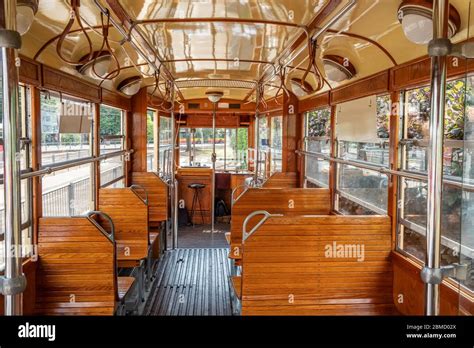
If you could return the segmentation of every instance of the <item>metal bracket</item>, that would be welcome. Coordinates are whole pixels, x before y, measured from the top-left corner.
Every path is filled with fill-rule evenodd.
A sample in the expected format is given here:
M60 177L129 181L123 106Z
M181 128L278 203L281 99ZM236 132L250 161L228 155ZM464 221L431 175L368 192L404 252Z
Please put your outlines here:
M463 264L454 263L449 265L443 266L439 268L434 268L424 267L421 272L421 277L424 283L429 284L440 284L444 278L451 277L459 281L466 280L467 278L468 269L467 265Z
M4 276L0 276L0 293L3 295L15 295L21 293L25 290L27 282L26 278L24 274L20 276L15 278L7 278Z
M450 55L452 51L452 44L450 40L448 39L440 38L442 39L434 39L429 42L428 49L428 53L430 57L442 57Z
M271 217L280 217L284 215L280 214L270 214L269 212L262 210L258 211L255 211L247 216L244 221L243 224L243 243L256 231L257 231L260 226L264 224L267 219ZM247 225L250 220L257 215L263 215L262 219L248 232L247 231Z
M4 29L0 29L0 47L18 49L20 49L22 44L21 35L16 31Z

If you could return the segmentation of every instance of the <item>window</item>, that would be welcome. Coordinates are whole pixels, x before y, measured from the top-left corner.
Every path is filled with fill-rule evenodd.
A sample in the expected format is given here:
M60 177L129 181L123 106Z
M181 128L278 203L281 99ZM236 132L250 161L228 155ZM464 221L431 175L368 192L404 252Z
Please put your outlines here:
M258 173L260 174L267 173L267 161L271 151L270 146L270 130L268 126L268 121L269 121L268 117L264 116L260 116L258 119L258 124L259 142L257 145L257 150L261 153L259 154ZM253 158L255 158L255 153L252 153Z
M282 126L283 116L275 116L271 118L271 126L270 133L271 137L270 141L271 151L271 162L270 169L271 173L278 172L282 171L282 145L283 139Z
M220 128L216 128L216 142L215 146L216 156L216 170L225 171L237 171L247 169L247 149L248 151L247 138L248 130L245 128L234 128L230 129ZM191 166L212 167L212 163L211 159L213 147L213 135L212 128L180 128L180 166L184 167Z
M125 147L125 133L124 114L123 110L103 105L100 105L100 127L99 131L100 137L100 154L111 153L123 150ZM123 187L124 183L124 177L125 169L124 156L115 156L100 162L100 183L101 187Z
M305 113L305 150L308 151L329 156L331 147L330 138L330 124L331 108L324 108L317 110ZM305 171L306 187L328 187L329 183L329 162L323 159L307 156L305 164Z
M471 143L473 123L470 116L472 114L473 76L466 79L456 80L447 82L445 122L444 128L445 140L443 164L444 178L441 225L442 236L441 261L443 265L459 262L470 265L474 257L473 218L474 209L472 191L468 188L473 182L472 158L473 154ZM426 175L428 166L430 103L430 91L429 86L405 91L405 110L403 120L403 138L401 142L401 169ZM407 178L399 178L399 194L400 200L398 216L399 223L398 248L421 261L425 261L426 249L427 195L428 194L427 181L416 180ZM462 284L474 291L474 281L470 279Z
M337 182L337 208L341 213L358 215L359 214L365 214L369 211L381 214L386 214L387 210L388 190L388 176L372 170L344 164L337 164L337 171L338 175ZM385 167L389 167L389 148L388 144L389 132L389 123L391 108L390 97L388 94L369 99L370 104L375 99L375 112L373 128L376 138L365 141L353 141L347 137L338 142L337 157L346 160Z
M157 159L158 154L156 150L157 141L158 139L154 136L157 132L158 125L157 112L153 110L148 109L147 114L147 171L151 171L156 172L158 171L158 157Z
M42 163L43 166L79 159L90 157L92 155L91 130L92 109L90 104L65 97L61 98L48 92L41 92L41 123L42 137L41 141Z
M32 241L32 218L31 213L32 183L32 179L21 180L21 213L22 235L22 256L26 257L30 256L33 250ZM4 251L5 215L3 173L4 164L3 141L3 110L1 106L1 92L0 95L0 172L0 263L0 272L4 271ZM20 132L19 137L31 139L31 124L30 99L30 91L26 86L20 85L19 90ZM31 148L29 143L26 141L20 149L21 159L20 166L21 172L31 168Z

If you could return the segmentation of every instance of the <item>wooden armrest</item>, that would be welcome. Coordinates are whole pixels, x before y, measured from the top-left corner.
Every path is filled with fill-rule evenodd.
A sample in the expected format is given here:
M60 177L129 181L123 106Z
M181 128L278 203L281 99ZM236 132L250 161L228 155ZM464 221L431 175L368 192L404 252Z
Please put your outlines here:
M240 276L233 276L232 279L232 283L233 289L236 295L239 299L241 299L242 281L242 277Z
M135 282L135 278L133 277L118 277L117 284L118 282L118 292L119 300L123 300L123 299L131 288L134 282Z

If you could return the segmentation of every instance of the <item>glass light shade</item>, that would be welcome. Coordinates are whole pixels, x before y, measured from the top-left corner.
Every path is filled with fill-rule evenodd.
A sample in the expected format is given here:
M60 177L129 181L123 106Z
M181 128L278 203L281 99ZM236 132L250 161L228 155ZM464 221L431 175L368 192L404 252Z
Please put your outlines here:
M292 80L290 81L291 87L291 91L298 97L304 97L308 95L308 93L301 87L301 83L298 82L294 80Z
M17 26L17 31L22 35L26 34L30 28L34 20L35 14L33 8L27 5L18 5L17 8L16 18Z
M91 61L87 63L80 69L80 73L86 76L96 79L102 79L106 77L110 71L110 67L112 62L112 57L109 55L105 55L98 57L95 61ZM92 68L94 64L94 69Z
M402 27L405 34L408 39L412 42L418 44L427 44L433 37L433 26L432 19L423 15L419 14L404 14L402 21Z
M327 79L333 82L341 82L346 80L350 78L347 73L341 68L330 62L324 61L324 66L325 72Z
M136 94L140 90L141 86L141 80L142 79L138 78L127 83L120 87L120 91L125 94L129 96L132 96Z
M208 98L210 102L214 103L218 103L221 99L223 97L223 93L221 92L215 91L217 92L207 92L206 95Z

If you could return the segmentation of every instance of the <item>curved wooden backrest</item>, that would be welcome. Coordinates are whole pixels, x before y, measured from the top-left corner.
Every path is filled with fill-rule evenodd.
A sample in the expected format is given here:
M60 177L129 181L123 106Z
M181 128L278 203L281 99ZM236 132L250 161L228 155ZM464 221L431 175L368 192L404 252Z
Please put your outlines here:
M390 261L391 245L391 225L390 218L386 216L333 216L295 217L270 217L258 230L245 240L243 247L242 274L241 282L242 315L361 315L394 314L394 307L392 297L392 270Z
M68 217L66 218L40 218L39 223L38 248L39 259L37 285L36 313L42 315L113 315L118 294L117 287L115 252L114 243L106 236L86 217Z
M148 207L140 197L130 188L107 188L99 190L99 210L105 213L111 217L114 223L115 229L115 239L117 247L117 259L120 267L129 267L139 263L140 260L147 257L147 253L149 241L148 230Z
M264 188L297 188L298 186L298 180L299 182L298 174L295 172L277 172L272 175L263 185Z
M239 248L242 242L242 229L245 218L251 213L258 210L265 210L272 214L313 215L329 215L331 210L330 197L330 192L328 189L310 188L277 189L267 188L249 188L235 203L232 209L231 228L231 251L230 256L237 259L240 258L240 253ZM249 229L253 227L258 219L252 219L248 225Z
M148 192L149 221L150 225L155 226L159 225L162 221L166 221L168 216L168 186L163 182L159 176L154 173L148 172L133 172L132 177L132 184L136 184L141 186Z

